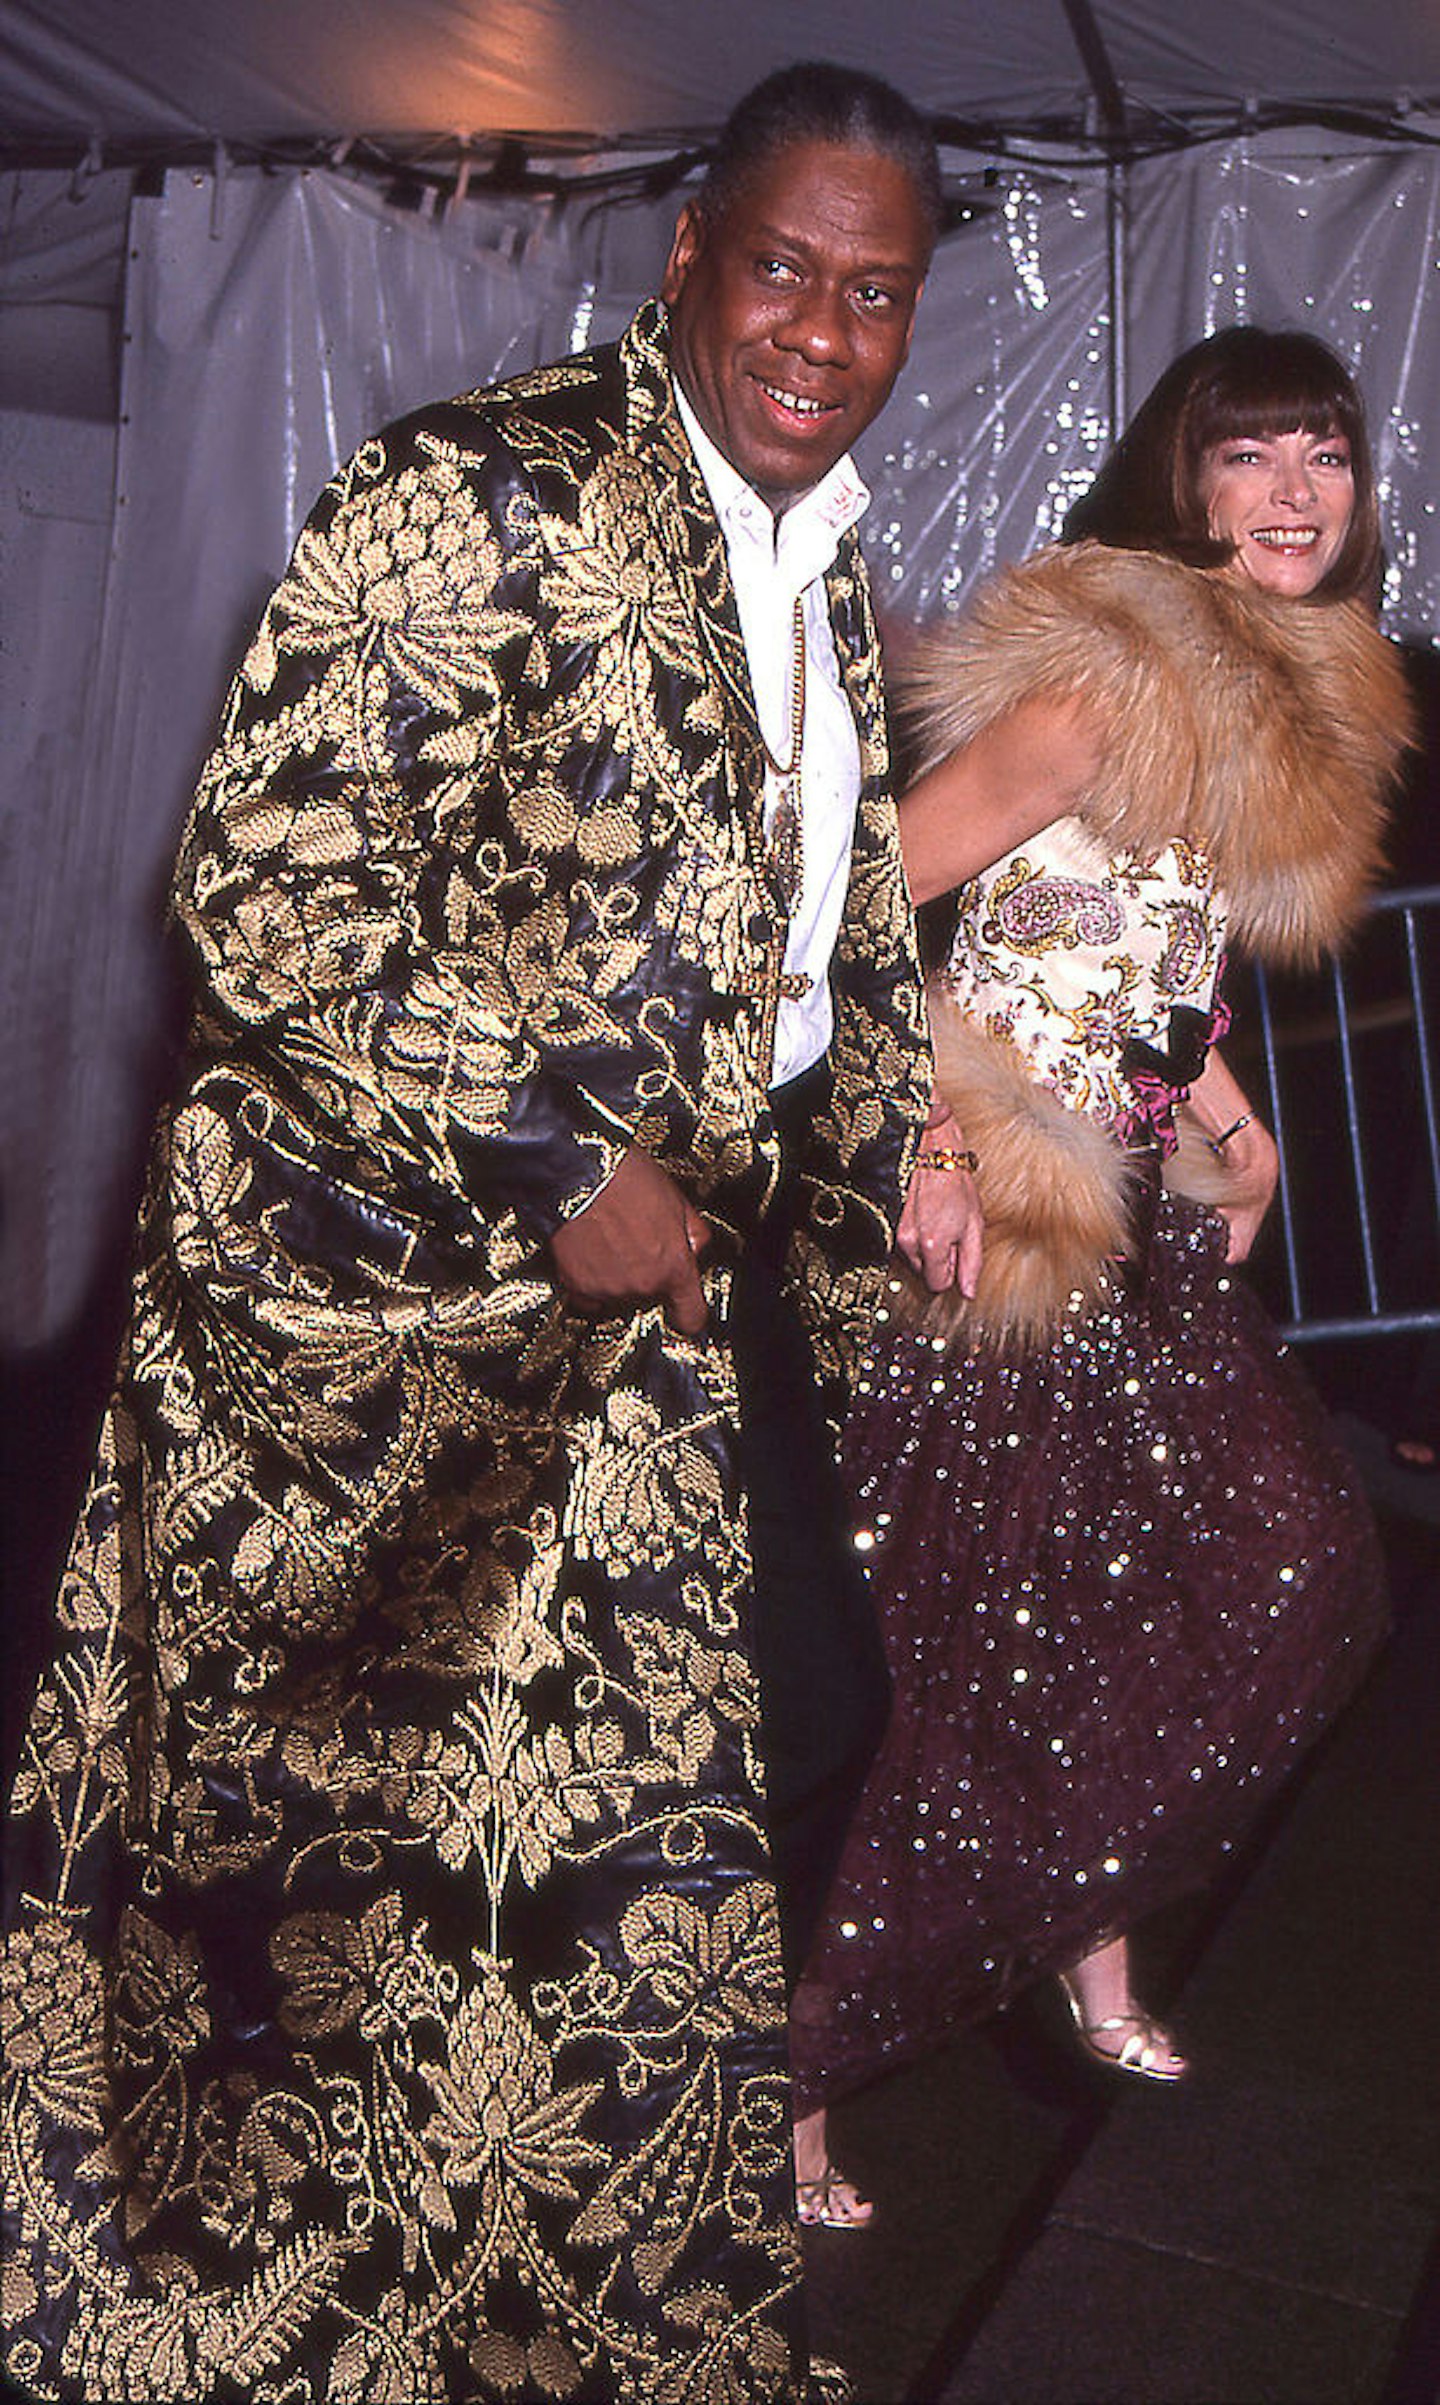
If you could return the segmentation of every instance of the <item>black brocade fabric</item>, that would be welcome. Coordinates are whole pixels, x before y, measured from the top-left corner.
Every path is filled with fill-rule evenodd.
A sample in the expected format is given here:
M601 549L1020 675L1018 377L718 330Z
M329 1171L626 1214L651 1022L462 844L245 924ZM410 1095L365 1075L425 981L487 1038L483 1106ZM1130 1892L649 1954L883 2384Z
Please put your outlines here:
M791 2028L800 2109L843 2093L911 2057L1206 1877L1355 1686L1387 1623L1383 1568L1372 1523L1314 1397L1246 1288L1224 1270L1222 1225L1210 1213L1163 1199L1133 1292L1021 1366L959 1357L910 1332L882 1335L865 1371L847 1438L847 1465L896 1687L890 1729L866 1788Z
M769 1086L786 935L763 835L763 752L723 537L674 408L664 311L646 303L620 344L416 414L363 444L320 496L235 680L184 842L172 899L199 981L191 1050L154 1151L123 1356L60 1590L7 1824L0 2179L5 2369L17 2391L74 2405L761 2405L809 2392L788 2117L787 2040L728 1289L780 1165ZM882 1280L930 1069L887 764L877 631L853 532L824 585L864 769L836 961L830 1089L807 1130L785 1283L831 1394ZM633 1145L662 1164L712 1223L710 1337L679 1337L658 1306L576 1312L544 1247Z

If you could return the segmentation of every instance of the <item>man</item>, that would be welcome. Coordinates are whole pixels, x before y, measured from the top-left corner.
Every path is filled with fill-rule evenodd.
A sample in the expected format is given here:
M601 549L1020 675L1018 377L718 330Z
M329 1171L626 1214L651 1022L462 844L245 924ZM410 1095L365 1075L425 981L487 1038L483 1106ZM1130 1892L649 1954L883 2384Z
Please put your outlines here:
M784 1497L758 1493L776 1454L837 1553L805 1327L831 1381L883 1264L928 1086L915 968L888 793L875 640L852 524L862 496L845 451L884 402L904 355L936 224L934 148L887 87L819 67L789 71L742 104L677 232L663 288L618 345L413 416L363 447L321 496L236 681L182 850L173 903L197 958L200 998L182 1093L160 1132L126 1352L61 1598L62 1653L35 1712L18 1792L20 1908L10 1950L11 2373L41 2396L643 2400L794 2396L805 2382L787 2146L784 2018L755 1663L775 1655L763 1734L788 1765L768 1809L806 1911L866 1735L863 1698L828 1753L798 1721L794 1658L831 1610L751 1559L784 1534ZM837 1644L864 1649L852 1602L836 1591ZM794 630L771 692L769 624ZM767 1577L791 1625L766 1639ZM766 1428L774 1387L796 1424Z

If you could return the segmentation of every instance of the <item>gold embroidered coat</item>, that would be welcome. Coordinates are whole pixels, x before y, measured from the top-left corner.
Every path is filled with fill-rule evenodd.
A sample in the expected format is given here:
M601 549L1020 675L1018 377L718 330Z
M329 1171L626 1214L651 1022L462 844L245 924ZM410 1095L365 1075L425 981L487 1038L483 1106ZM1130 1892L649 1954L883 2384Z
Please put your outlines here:
M763 859L760 742L723 542L673 409L663 310L647 304L620 345L417 414L366 445L324 491L237 678L182 848L173 906L198 958L201 999L181 1093L161 1128L142 1224L131 1327L61 1595L56 1659L35 1707L17 1791L6 2009L9 2368L38 2395L98 2399L714 2401L791 2396L804 2384L788 2162L784 2005L766 1844L732 1363L723 1335L729 1268L778 1167L767 1093L784 923ZM835 1101L816 1134L791 1268L836 1377L882 1269L929 1073L887 775L875 634L858 548L847 538L828 589L866 772L835 989ZM711 1338L678 1338L657 1308L585 1319L555 1289L545 1240L633 1143L651 1150L715 1222Z

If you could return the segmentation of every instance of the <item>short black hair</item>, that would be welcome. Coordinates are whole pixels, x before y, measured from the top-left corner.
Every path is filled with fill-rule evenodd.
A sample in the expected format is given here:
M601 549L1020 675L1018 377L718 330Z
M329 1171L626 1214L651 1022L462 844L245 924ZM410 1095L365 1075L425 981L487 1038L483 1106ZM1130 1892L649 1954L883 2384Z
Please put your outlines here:
M878 77L826 61L800 61L772 73L737 102L711 150L705 175L694 197L701 215L713 223L723 215L749 178L778 151L793 144L818 141L874 151L896 162L909 176L924 215L932 250L943 223L944 199L937 148L929 123L898 90Z
M1232 548L1210 536L1200 486L1204 459L1215 444L1240 438L1273 437L1298 429L1312 435L1343 434L1351 454L1355 498L1345 541L1311 599L1376 599L1382 548L1374 472L1361 395L1350 373L1327 345L1307 332L1242 325L1222 330L1194 344L1171 363L1140 407L1088 492L1073 505L1065 521L1064 540L1093 538L1113 548L1155 549L1197 566L1222 566Z

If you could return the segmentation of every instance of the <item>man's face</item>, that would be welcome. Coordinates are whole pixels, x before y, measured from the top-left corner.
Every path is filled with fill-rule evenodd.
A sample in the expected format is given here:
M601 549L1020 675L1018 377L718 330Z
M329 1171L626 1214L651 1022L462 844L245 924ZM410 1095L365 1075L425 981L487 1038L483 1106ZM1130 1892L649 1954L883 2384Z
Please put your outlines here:
M724 456L777 513L822 478L882 409L906 356L929 253L928 227L911 178L898 162L871 149L808 140L780 150L748 176L717 222L707 223L690 203L680 216L661 288L671 314L673 364L698 419Z

